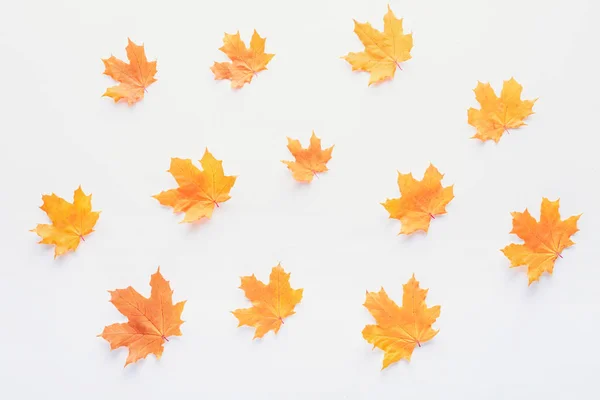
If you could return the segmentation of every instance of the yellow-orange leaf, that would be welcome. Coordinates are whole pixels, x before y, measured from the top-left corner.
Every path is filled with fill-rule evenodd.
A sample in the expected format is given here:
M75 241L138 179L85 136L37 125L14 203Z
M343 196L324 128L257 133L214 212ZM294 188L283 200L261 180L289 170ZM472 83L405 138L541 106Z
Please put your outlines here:
M410 360L414 348L432 339L439 331L431 328L440 314L440 305L428 308L425 303L428 290L419 288L419 283L414 276L403 286L402 308L398 306L394 301L390 299L383 288L378 292L367 292L366 300L364 304L376 321L376 325L367 325L362 332L364 339L375 347L384 351L383 369L402 359Z
M221 160L216 160L207 148L200 162L203 171L199 170L190 159L171 158L170 172L180 187L165 191L153 196L163 205L172 207L175 213L186 212L182 222L192 222L211 217L215 206L230 199L229 193L236 180L236 176L225 176Z
M481 108L480 110L472 108L468 109L468 123L476 128L477 132L473 137L483 141L490 140L499 141L502 135L510 129L517 128L526 124L523 122L529 115L533 114L532 108L537 99L531 100L521 100L522 87L513 77L509 80L504 82L500 98L498 98L489 83L485 83L478 82L477 86L474 90L477 100L480 104Z
M398 173L398 184L401 194L401 198L388 199L382 204L389 213L391 218L400 220L402 223L400 234L410 234L419 230L428 231L431 219L435 219L436 215L446 214L446 205L454 198L453 191L453 185L448 187L442 187L441 182L443 176L431 163L424 175L423 180L419 181L413 178L412 173L406 174Z
M334 145L324 150L321 147L321 141L313 132L310 141L309 147L306 149L303 148L298 140L287 138L288 142L288 148L291 153L295 157L296 161L281 161L286 164L296 180L302 182L311 182L314 176L318 173L327 171L326 163L330 160Z
M540 278L543 272L552 274L555 262L561 255L562 251L575 243L569 238L578 231L577 224L580 215L572 216L565 220L561 220L559 212L559 199L553 202L543 197L541 207L540 222L536 221L526 209L523 213L519 212L511 212L513 228L511 232L523 240L524 244L510 244L501 250L511 262L510 267L526 266L530 284Z
M119 312L128 318L128 323L116 323L105 327L100 336L110 343L111 350L121 347L127 347L129 351L125 366L145 357L150 354L154 354L159 360L163 351L163 345L169 336L181 336L180 326L183 322L181 316L186 301L180 302L174 305L172 299L172 292L169 282L161 275L160 268L151 277L150 283L151 289L151 298L145 298L130 286L125 289L118 289L108 292L112 295L110 302L117 308Z
M148 62L145 53L143 45L138 46L129 39L126 51L129 63L126 63L112 56L108 59L103 59L105 67L104 74L110 76L121 84L108 88L103 96L112 97L116 103L122 99L126 100L130 106L143 98L146 88L156 81L154 77L157 71L156 67L157 61Z
M40 208L47 214L52 223L50 224L39 224L31 231L38 234L42 239L39 243L45 244L55 245L55 258L64 254L67 252L76 250L81 241L84 237L92 232L100 213L92 211L91 200L91 195L85 195L80 186L74 193L74 199L72 204L54 194L42 196L43 204Z
M241 40L239 32L234 35L225 33L223 41L224 45L219 49L228 56L231 62L215 62L211 69L215 76L215 80L229 79L233 88L242 88L246 83L250 83L253 77L259 72L267 69L266 66L274 56L274 54L265 53L265 38L261 38L255 30L251 39L250 48L246 47L245 43Z
M267 332L271 331L278 332L285 318L295 314L294 308L302 300L303 289L292 289L289 282L290 274L285 272L279 263L277 266L272 269L270 276L269 284L266 285L257 279L254 275L241 278L241 284L240 288L244 291L246 296L252 303L252 307L245 309L238 309L232 312L239 321L239 326L250 326L256 328L254 338L262 338Z
M388 11L384 18L384 31L382 32L372 27L370 23L361 23L354 21L355 27L354 31L357 35L365 47L365 51L357 53L350 53L343 58L351 65L353 71L361 71L370 72L370 76L369 85L393 78L397 67L401 69L400 63L411 59L410 52L413 46L413 41L412 34L403 34L403 30L402 19L397 19L388 5Z

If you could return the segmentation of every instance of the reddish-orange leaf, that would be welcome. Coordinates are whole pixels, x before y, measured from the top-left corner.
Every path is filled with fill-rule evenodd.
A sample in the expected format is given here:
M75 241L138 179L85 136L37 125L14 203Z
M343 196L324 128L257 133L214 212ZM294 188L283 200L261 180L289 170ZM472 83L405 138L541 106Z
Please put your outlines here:
M199 161L204 171L199 170L189 159L172 158L169 172L173 175L179 186L178 188L164 191L154 196L162 205L172 207L175 213L186 212L182 222L192 222L211 217L215 207L219 207L219 204L230 199L229 193L236 180L236 176L225 176L221 160L216 159L206 148L203 158Z
M303 148L298 140L287 138L288 142L288 148L291 153L295 157L296 161L281 161L286 164L296 180L302 182L311 182L314 176L317 176L317 173L324 172L329 169L325 166L330 159L334 146L322 150L321 145L321 141L313 131L310 141L309 147L306 149Z
M436 215L446 214L446 205L454 198L453 191L453 185L446 187L442 187L441 181L444 176L432 165L430 165L421 181L414 179L411 173L407 174L398 173L398 184L401 194L401 198L389 199L382 204L389 213L391 218L398 219L402 222L402 226L400 234L410 234L416 231L421 230L427 232L430 224L431 219L435 219Z
M38 234L42 239L39 243L45 244L55 245L55 258L68 252L76 250L82 240L85 241L84 237L94 231L93 229L99 217L99 212L92 211L91 200L92 195L85 195L80 186L74 193L74 199L72 204L54 194L42 196L43 204L40 208L47 214L52 223L50 224L39 224L31 231Z
M111 350L121 347L126 347L130 350L124 366L144 358L150 354L154 354L159 360L163 351L163 345L169 336L181 336L180 326L183 322L181 316L186 301L173 304L172 297L173 292L168 281L161 275L160 268L152 275L150 280L151 294L149 298L145 298L130 286L125 289L118 289L108 292L112 295L110 302L128 319L128 323L116 323L105 327L100 336L110 343Z
M215 80L229 79L233 88L242 88L246 83L250 83L252 79L259 72L267 69L266 66L274 56L274 54L265 53L265 38L261 38L255 30L251 39L250 48L246 48L245 43L241 40L239 32L234 35L225 33L223 41L224 45L219 49L229 57L232 62L215 62L211 69L215 76Z
M112 56L108 59L103 59L105 67L104 74L110 76L121 84L108 88L103 96L112 97L116 103L122 99L127 101L130 106L143 98L146 88L156 81L154 77L157 71L156 67L157 61L148 62L145 53L143 45L138 46L129 39L126 51L129 63L126 63Z
M245 309L238 309L232 312L239 321L239 326L247 325L256 328L254 338L262 338L267 332L271 331L278 332L286 317L295 314L294 308L301 301L303 293L303 289L292 289L289 282L290 274L285 272L279 263L278 265L272 269L269 283L266 285L257 279L254 275L241 278L241 284L240 288L244 291L246 296L252 303L253 307Z
M428 290L419 288L419 282L415 279L414 275L403 287L402 307L400 307L392 300L388 296L383 288L378 292L368 292L364 305L376 320L376 325L368 325L364 328L362 333L365 340L384 351L383 369L402 359L409 361L415 348L432 339L439 331L432 329L432 325L440 315L440 305L428 308L425 303Z
M561 220L559 212L559 199L553 202L543 197L541 207L540 222L536 221L526 209L523 213L519 212L513 212L513 228L511 232L523 240L524 244L511 244L505 247L502 251L511 262L510 268L526 265L530 284L538 280L544 272L552 274L555 262L561 255L562 251L575 243L569 238L578 231L577 224L580 215L572 216L565 220Z

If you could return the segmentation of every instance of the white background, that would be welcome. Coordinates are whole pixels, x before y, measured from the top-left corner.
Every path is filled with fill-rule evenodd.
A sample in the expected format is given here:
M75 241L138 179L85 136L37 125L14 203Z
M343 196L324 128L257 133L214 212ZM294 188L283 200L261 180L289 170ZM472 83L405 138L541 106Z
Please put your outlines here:
M393 81L369 88L367 73L354 73L340 56L363 49L353 30L353 18L381 29L386 0L87 1L5 1L0 8L1 91L0 308L1 375L0 396L5 399L332 399L538 399L593 398L597 396L600 260L600 193L598 183L599 4L594 0L483 0L391 1L392 8L414 35L413 57ZM109 302L108 290L131 286L148 296L150 276L158 266L174 288L174 300L188 300L183 315L183 336L167 343L160 362L154 356L123 369L127 349L110 352L108 343L96 336L107 324L126 321ZM363 305L366 290L384 289L399 302L403 285L414 272L423 287L429 288L428 305L442 305L438 337L415 351L411 362L400 362L380 372L383 353L362 340L361 329L373 321ZM542 197L560 198L562 216L583 213L574 246L556 264L555 273L528 287L524 268L511 269L500 249L513 241L510 212L529 208L537 219ZM212 219L196 226L177 224L181 219L150 196L176 185L167 171L171 157L200 159L206 146L224 163L225 173L239 176L229 201L216 210ZM395 171L412 172L419 180L430 161L445 173L444 184L455 184L455 196L447 215L433 220L429 235L397 236L401 222L389 219L380 202L398 195ZM278 260L291 275L292 287L304 289L304 299L276 336L271 333L253 342L251 328L239 328L230 310L250 306L239 287L239 276L254 274L264 281ZM472 91L479 79L497 88L513 75L524 87L524 99L539 98L527 126L503 137L498 145L469 139L475 130L467 124L467 108L477 105ZM93 196L93 209L103 211L95 230L76 252L53 261L53 251L28 230L48 220L40 209L42 194L53 192L69 200L78 185ZM158 81L149 88L145 99L131 108L100 96L114 82L103 74L101 58L124 57L127 37L146 46L147 57L158 60ZM227 59L219 50L224 32L239 31L247 42L254 28L267 39L267 51L276 54L266 70L240 91L213 80L210 65ZM336 144L329 171L309 185L297 184L280 160L289 158L286 135L307 143L313 128L326 146Z

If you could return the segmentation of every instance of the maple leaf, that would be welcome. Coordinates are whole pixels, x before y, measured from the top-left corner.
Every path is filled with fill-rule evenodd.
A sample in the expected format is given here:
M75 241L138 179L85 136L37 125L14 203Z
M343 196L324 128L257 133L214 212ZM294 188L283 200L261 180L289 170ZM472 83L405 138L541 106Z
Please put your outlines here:
M531 100L521 100L522 87L513 77L509 80L504 82L500 98L497 97L494 91L488 83L484 83L478 82L477 86L474 90L477 100L482 108L479 110L472 108L468 109L468 123L476 128L477 132L473 137L482 141L493 140L497 143L500 139L502 135L510 129L517 128L526 124L522 121L533 113L532 108L537 99Z
M36 233L43 239L38 243L43 244L55 245L55 258L68 252L76 250L81 240L85 241L84 237L92 232L100 213L91 210L91 195L88 196L82 191L81 186L75 190L73 203L68 202L62 198L54 194L42 196L43 204L40 208L45 212L51 220L52 224L39 224L31 231Z
M302 300L303 289L292 289L289 282L290 273L286 273L279 263L276 267L273 267L268 286L257 279L254 275L241 278L241 284L240 288L245 291L245 295L252 303L253 307L245 309L238 309L232 312L239 321L238 327L246 325L256 328L254 338L261 338L268 332L272 330L277 333L284 322L284 318L295 314L294 308Z
M552 274L556 258L562 258L561 252L575 243L569 238L578 231L577 224L580 215L572 216L565 220L561 220L559 212L559 199L553 202L543 197L541 207L540 221L538 222L531 215L527 209L523 212L511 212L513 228L510 233L515 234L524 241L524 244L510 244L501 250L511 262L510 268L526 265L528 269L529 285L540 278L543 272Z
M454 198L453 191L453 185L446 187L442 187L441 182L443 176L434 166L430 164L426 171L422 180L418 181L414 179L411 173L407 174L398 173L398 184L401 194L401 198L388 199L382 204L389 213L391 218L399 219L402 224L400 234L410 234L416 231L421 230L427 232L429 228L430 222L437 215L446 214L445 206Z
M207 148L200 162L203 172L194 166L190 159L172 158L170 168L167 172L172 174L179 186L178 188L164 191L154 196L162 205L173 207L175 213L186 212L182 222L192 222L211 217L215 206L230 199L229 193L236 180L236 176L225 176L222 165L222 161L215 159Z
M232 62L215 62L211 69L215 76L215 80L229 79L233 88L242 88L246 83L250 83L252 79L259 72L267 69L266 66L274 56L274 54L265 53L265 45L266 39L259 36L255 29L250 44L250 48L246 48L245 44L240 37L239 31L234 35L225 33L223 40L224 44L219 50L226 54Z
M326 163L331 159L331 155L334 145L324 150L321 147L321 140L317 138L313 130L308 149L303 149L299 141L293 139L287 138L288 142L288 148L296 160L295 162L289 161L282 161L292 173L293 177L298 181L305 182L311 182L314 176L317 176L317 173L327 171Z
M159 269L152 275L150 280L151 292L150 298L144 297L130 286L125 289L118 289L108 292L112 295L110 302L116 307L119 312L128 318L128 323L116 323L105 327L102 333L98 335L110 343L111 351L120 347L126 347L130 350L124 366L144 358L150 354L154 354L159 360L164 349L163 345L169 336L181 336L180 326L183 322L181 316L186 300L173 305L172 292L169 282L164 279Z
M134 43L128 37L128 43L126 51L129 62L128 64L112 56L108 59L102 59L105 66L104 74L109 76L121 83L117 86L114 86L107 89L103 96L112 97L116 103L122 99L126 100L130 106L143 98L146 88L156 81L154 77L157 71L156 67L157 61L148 62L145 53L143 45L139 46Z
M400 63L408 60L412 58L410 52L413 46L413 41L412 34L403 34L402 19L397 19L388 5L388 11L384 18L384 31L381 32L373 28L370 23L360 23L354 20L355 27L354 31L357 35L365 47L365 51L358 53L350 53L343 58L351 65L353 71L361 71L370 72L370 76L369 85L393 78L397 68L401 68Z
M362 334L365 340L384 351L383 369L402 359L409 361L415 347L432 339L440 331L430 328L440 314L440 305L428 308L425 303L428 290L419 288L419 282L415 279L414 274L411 278L403 287L402 307L398 307L394 301L390 299L383 288L377 293L367 291L366 300L364 304L376 321L376 325L368 325L363 329Z

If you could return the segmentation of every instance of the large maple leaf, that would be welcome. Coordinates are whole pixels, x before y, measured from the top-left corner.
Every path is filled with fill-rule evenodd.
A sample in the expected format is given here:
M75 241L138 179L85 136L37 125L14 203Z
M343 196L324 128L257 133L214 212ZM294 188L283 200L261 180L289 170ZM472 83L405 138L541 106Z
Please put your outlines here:
M580 215L572 216L562 221L559 212L559 199L553 202L543 197L541 207L540 222L536 221L527 209L523 212L515 212L511 214L513 218L513 228L511 232L523 240L524 244L510 244L501 250L511 262L510 268L526 265L530 284L540 278L543 272L552 274L556 259L562 257L561 252L575 243L569 238L578 231L577 224Z
M144 297L130 286L125 289L117 289L109 292L111 296L110 302L117 308L119 312L128 318L128 323L116 323L105 327L103 331L99 336L108 341L112 350L122 347L126 347L130 350L124 366L144 358L150 354L154 354L159 360L164 350L163 345L169 336L182 336L180 327L183 322L181 316L186 301L173 304L172 293L169 282L164 279L159 269L152 275L150 280L151 292L150 298Z
M419 288L419 283L413 275L409 281L403 285L403 292L402 307L398 306L394 301L390 299L383 288L378 292L367 292L366 300L364 304L376 321L376 325L368 325L363 329L362 334L365 340L385 352L382 369L402 359L410 360L414 348L432 339L439 331L430 328L440 314L440 305L428 308L425 303L428 290Z
M129 63L125 63L114 56L102 60L105 66L104 74L110 76L121 84L108 88L103 96L112 97L116 103L122 99L126 100L130 106L143 98L146 88L156 81L154 77L157 71L156 67L157 61L148 62L145 53L143 45L138 46L129 39L126 51Z
M443 176L434 166L430 164L426 171L422 180L418 181L414 179L411 173L407 174L398 173L398 184L401 194L401 198L388 199L382 204L389 213L389 218L399 219L402 224L400 234L410 234L419 230L428 231L431 219L435 219L436 215L446 214L446 205L454 198L453 191L453 185L446 187L442 187L441 182Z
M490 140L499 141L502 135L510 129L517 128L526 124L522 121L533 113L532 108L537 99L531 100L521 100L522 86L512 77L509 81L504 81L501 96L497 97L492 87L487 83L478 82L477 86L474 90L477 101L480 103L481 109L470 108L468 111L468 123L476 128L477 132L473 137L483 141Z
M224 44L219 50L226 54L232 62L215 62L211 69L215 76L215 80L229 79L233 88L242 88L246 83L250 83L252 79L259 72L267 69L266 66L274 56L274 54L265 53L265 45L266 39L259 36L255 29L250 44L250 48L246 47L245 43L241 40L239 32L234 35L225 33L223 40Z
M92 211L91 200L92 195L85 195L80 186L74 193L73 204L54 194L42 196L43 204L40 208L47 214L52 223L50 224L38 224L36 228L30 231L37 233L42 239L39 243L45 244L55 245L55 258L64 254L67 252L76 250L81 240L85 241L84 237L92 232L100 213Z
M285 318L295 314L294 308L301 301L303 293L303 289L292 289L289 282L290 273L286 273L279 263L271 272L269 283L266 285L257 279L254 275L241 278L241 284L240 288L244 291L246 296L252 303L252 307L245 309L238 309L232 312L235 317L239 320L239 326L250 326L256 328L254 338L261 338L268 332L272 330L277 334Z
M397 19L388 5L388 11L384 18L384 31L382 32L372 27L370 23L360 23L354 20L355 27L354 31L357 35L365 47L365 51L357 53L350 53L343 58L351 65L353 71L361 71L370 72L369 85L393 78L397 68L401 68L400 63L411 59L410 52L413 46L413 41L412 34L403 34L403 30L402 19Z
M310 141L309 147L306 149L303 148L298 140L287 138L288 142L288 148L297 161L282 161L292 173L293 177L298 181L305 182L311 182L314 176L317 176L317 173L324 172L329 169L325 166L330 159L334 146L328 148L323 150L321 147L321 141L313 131Z
M221 160L216 159L206 148L204 155L200 161L203 171L194 166L190 159L171 158L170 172L180 187L165 191L153 196L163 205L172 207L175 213L186 212L182 222L192 222L211 217L215 207L219 207L219 203L225 202L231 198L229 193L236 180L236 176L225 176Z

